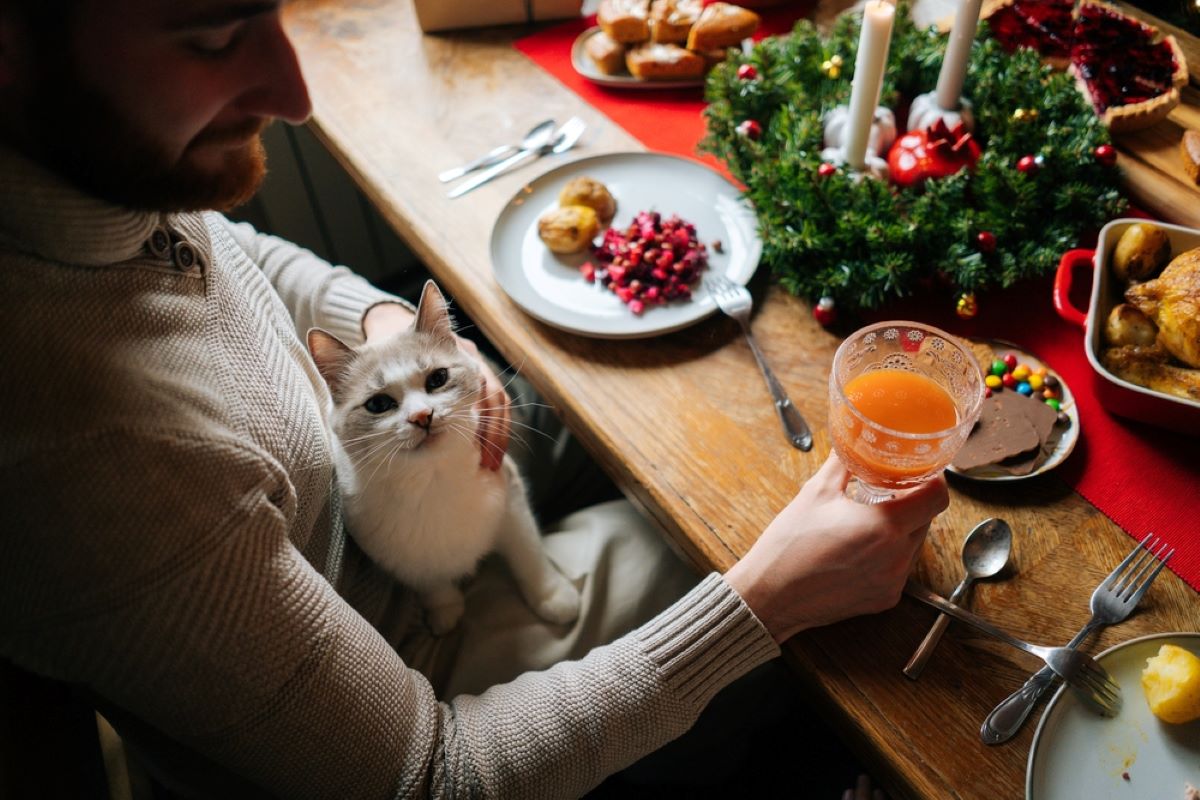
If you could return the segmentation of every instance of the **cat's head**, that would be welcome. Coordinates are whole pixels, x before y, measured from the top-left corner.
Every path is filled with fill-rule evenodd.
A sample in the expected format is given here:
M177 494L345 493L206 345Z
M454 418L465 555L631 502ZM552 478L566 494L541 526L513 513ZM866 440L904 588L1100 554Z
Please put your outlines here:
M479 421L473 407L482 391L482 374L476 361L457 346L446 301L432 280L425 284L413 327L381 343L352 348L324 330L313 328L307 337L310 353L331 391L334 403L333 428L348 453L357 460L370 459L374 454L391 455L398 448L412 451L443 436L473 437Z

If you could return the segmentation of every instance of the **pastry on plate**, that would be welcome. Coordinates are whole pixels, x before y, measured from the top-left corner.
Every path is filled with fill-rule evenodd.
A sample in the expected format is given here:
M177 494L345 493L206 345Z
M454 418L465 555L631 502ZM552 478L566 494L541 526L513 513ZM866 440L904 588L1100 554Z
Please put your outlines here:
M607 75L622 74L625 69L625 47L611 38L606 32L598 31L588 38L585 44L585 52L595 65L599 71Z
M707 63L700 54L673 44L648 44L632 48L626 52L626 67L633 76L647 81L666 80L700 79L707 69Z
M652 42L683 44L687 41L691 28L700 16L702 11L702 0L652 0L649 22Z
M1188 83L1187 62L1175 38L1098 0L1085 0L1077 5L1075 0L988 0L983 13L993 34L1008 50L1023 46L1037 50L1052 66L1069 69L1079 88L1111 131L1125 131L1146 127L1165 117L1180 101L1180 88Z
M602 0L597 13L597 23L613 41L624 44L633 44L647 41L650 36L648 17L650 0Z
M687 40L688 49L698 51L709 51L738 45L742 40L752 35L759 25L760 17L753 12L729 3L718 2L706 7L692 27Z

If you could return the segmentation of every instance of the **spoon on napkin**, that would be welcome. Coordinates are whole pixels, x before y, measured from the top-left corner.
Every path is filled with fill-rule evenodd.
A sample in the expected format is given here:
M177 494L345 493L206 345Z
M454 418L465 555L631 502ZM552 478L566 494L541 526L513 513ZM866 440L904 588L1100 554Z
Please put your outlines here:
M1010 526L1003 519L991 518L980 523L969 532L963 543L961 557L966 574L949 598L952 603L957 603L974 581L995 576L1005 568L1011 556L1012 534ZM940 615L903 670L906 676L914 680L919 677L948 624L950 619L945 613Z

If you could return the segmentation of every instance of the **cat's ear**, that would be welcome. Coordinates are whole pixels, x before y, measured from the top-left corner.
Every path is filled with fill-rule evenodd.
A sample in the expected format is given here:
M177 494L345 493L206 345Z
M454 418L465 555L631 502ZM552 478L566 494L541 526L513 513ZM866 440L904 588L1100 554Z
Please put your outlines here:
M416 331L428 333L434 336L438 340L453 344L454 340L452 323L449 314L448 306L444 297L433 280L428 280L425 285L419 303L414 327Z
M356 356L355 351L335 336L319 328L313 328L308 331L307 340L309 351L320 373L329 386L332 394L337 397L346 369Z

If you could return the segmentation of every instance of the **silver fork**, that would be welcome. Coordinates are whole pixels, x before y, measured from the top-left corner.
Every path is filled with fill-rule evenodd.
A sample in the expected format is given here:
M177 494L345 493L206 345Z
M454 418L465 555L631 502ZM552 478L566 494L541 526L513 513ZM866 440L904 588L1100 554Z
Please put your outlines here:
M716 273L708 273L704 280L710 294L721 311L738 321L771 393L786 435L791 444L802 451L809 451L813 444L812 434L802 415L793 404L767 364L750 328L751 295L746 288Z
M1080 700L1101 714L1110 716L1115 714L1120 704L1120 687L1103 667L1090 656L1070 647L1048 647L1031 644L1015 637L970 612L946 600L925 587L909 579L905 589L905 593L1011 645L1042 659L1050 670L1057 674L1073 688Z
M1090 600L1091 618L1066 646L1075 649L1096 627L1122 622L1130 615L1160 572L1174 553L1174 549L1167 551L1168 544L1160 541L1152 534L1148 534L1141 542L1095 589ZM980 739L987 744L998 744L1007 741L1015 735L1040 697L1053 683L1054 673L1044 667L1025 682L1022 687L1003 701L988 715L980 729Z

